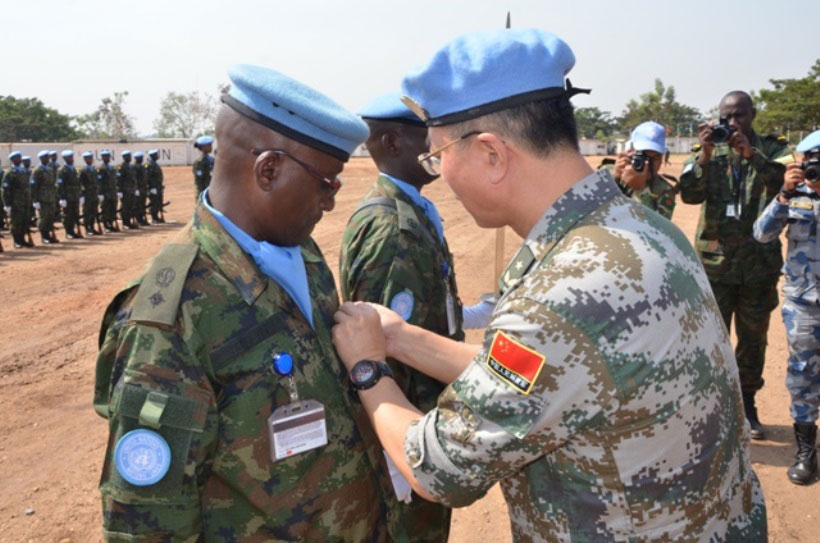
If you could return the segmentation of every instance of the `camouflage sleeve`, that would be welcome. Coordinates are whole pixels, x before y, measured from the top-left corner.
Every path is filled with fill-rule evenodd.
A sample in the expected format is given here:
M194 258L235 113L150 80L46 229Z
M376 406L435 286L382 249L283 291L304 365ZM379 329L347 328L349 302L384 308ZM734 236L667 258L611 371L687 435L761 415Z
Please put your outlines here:
M753 148L753 154L749 162L751 166L756 172L758 177L763 183L770 195L776 194L781 188L786 168L784 164L774 159L790 155L788 148L784 146L778 146L770 151L771 157L770 159L762 149Z
M387 216L385 220L375 216L369 216L356 222L349 227L344 236L341 267L342 299L346 301L366 301L384 304L384 288L387 282L391 266L396 255L397 247L398 225L394 217Z
M787 222L789 208L788 204L782 204L775 198L769 204L755 222L753 226L753 235L756 240L762 243L767 243L777 239Z
M573 436L600 422L608 411L615 408L614 393L615 388L596 343L574 323L548 308L546 304L523 297L503 301L495 312L482 349L467 369L440 395L437 407L409 426L405 439L405 457L419 483L435 498L452 507L463 507L481 497L494 483L511 475L535 459L561 446Z
M60 168L57 173L57 195L58 199L66 199L67 195L67 184L65 180L66 172L64 168Z
M686 162L680 177L679 186L682 202L690 204L699 204L704 202L706 198L706 180L709 171L713 163L709 162L706 166L697 165L697 161L700 156L696 154L691 156Z
M109 419L109 439L100 483L103 505L103 528L105 541L198 541L202 531L200 493L217 440L217 418L214 395L200 363L185 340L173 331L139 323L116 323L108 329L97 362L97 383L95 387L95 408ZM134 486L121 476L114 458L117 445L126 433L139 428L146 428L159 434L170 447L171 462L168 471L157 483L146 486Z
M675 197L677 190L673 189L670 189L659 195L657 202L657 212L669 220L671 221L676 202Z

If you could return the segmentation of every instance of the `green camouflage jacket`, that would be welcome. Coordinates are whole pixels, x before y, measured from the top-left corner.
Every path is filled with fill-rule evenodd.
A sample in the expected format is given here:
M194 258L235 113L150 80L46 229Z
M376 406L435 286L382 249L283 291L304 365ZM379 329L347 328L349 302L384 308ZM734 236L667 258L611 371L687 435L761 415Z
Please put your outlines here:
M438 407L410 425L405 440L405 455L419 483L435 497L452 506L468 506L499 480L507 502L515 542L714 541L757 543L766 540L766 509L760 486L751 465L736 361L723 321L700 261L686 238L673 224L623 195L607 171L600 170L582 180L560 197L534 226L502 277L503 292L486 332L483 347L465 371L439 396Z
M136 185L136 180L134 174L134 170L131 164L124 162L115 167L116 175L116 183L117 191L123 193L123 195L129 195L134 193L137 188Z
M147 195L148 191L148 186L146 176L146 168L145 164L140 164L134 163L132 167L134 175L135 181L135 185L141 196Z
M104 195L106 199L112 198L116 198L117 192L116 171L114 167L103 162L99 166L97 170L98 189L100 194Z
M52 172L51 166L44 166L41 163L34 168L31 179L35 182L31 185L32 193L32 201L41 203L54 204L57 200L57 188L55 178Z
M57 176L57 190L59 199L64 199L68 201L78 201L82 192L82 188L76 168L72 165L64 164L59 168Z
M791 156L786 144L774 136L760 137L754 133L750 140L754 153L750 160L743 158L726 145L716 145L709 161L703 168L697 164L701 151L694 153L685 164L679 185L682 202L693 204L703 204L694 245L711 280L733 284L768 284L776 281L783 263L780 239L762 245L752 238L752 226L767 204L776 196L782 184L785 166L774 159Z
M308 240L302 247L313 304L314 330L282 287L262 274L254 262L200 203L186 228L152 260L145 274L116 296L106 312L102 326L95 384L94 408L109 421L110 435L101 480L104 534L110 540L237 542L268 541L386 541L386 507L379 480L387 476L382 450L365 413L349 386L347 372L332 348L330 329L339 303L332 275L314 241ZM271 371L272 356L288 352L294 360L294 378L301 400L313 399L323 403L327 420L328 445L275 462L270 459L267 419L275 409L290 402L285 380ZM134 486L122 479L111 457L123 434L137 428L154 428L170 445L171 468L156 485Z
M363 203L375 198L386 198L395 202L395 206L373 205L358 208L351 218L343 236L340 257L340 281L343 300L376 302L389 307L397 295L412 300L412 310L407 321L444 336L460 341L465 337L462 328L462 307L458 297L452 256L445 241L440 242L434 227L422 210L388 178L381 176L363 199ZM392 502L391 537L395 540L446 542L449 531L450 511L439 504L432 504L415 495L411 504ZM433 408L445 385L396 361L389 360L397 383L411 402L424 412ZM450 333L446 305L448 289L453 301L454 330ZM445 268L449 271L446 278L443 272Z
M97 169L92 165L84 164L79 171L79 179L82 189L82 196L86 199L86 203L90 200L96 200L99 193L98 188L98 183L97 179L98 173Z
M213 165L213 158L209 155L202 154L200 158L194 162L192 168L195 180L196 195L197 196L209 186L211 180L211 176Z
M155 162L149 159L145 167L146 177L146 184L149 189L156 189L159 193L163 187L163 174L162 169L157 162Z
M16 209L24 209L30 200L30 187L23 166L15 166L12 164L8 169L4 177L0 169L0 180L2 180L2 196L4 205Z

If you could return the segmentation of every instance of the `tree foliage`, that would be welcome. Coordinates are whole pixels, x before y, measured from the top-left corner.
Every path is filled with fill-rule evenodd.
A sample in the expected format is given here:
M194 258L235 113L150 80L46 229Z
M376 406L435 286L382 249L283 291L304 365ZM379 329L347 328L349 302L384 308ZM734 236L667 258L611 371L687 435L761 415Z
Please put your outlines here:
M761 133L776 132L780 133L795 132L810 132L820 127L820 58L811 68L807 76L799 79L773 79L769 80L774 89L762 89L753 95L758 113L755 119L755 129Z
M615 131L617 127L615 121L611 116L611 112L603 111L596 107L584 107L575 110L575 118L579 136L586 138L595 138L604 140L610 137Z
M129 91L114 92L113 97L104 97L95 112L74 118L79 129L86 137L97 139L127 139L135 137L134 118L126 113L124 104Z
M192 138L202 135L213 133L218 104L215 98L209 94L196 91L185 94L171 91L163 98L160 107L159 117L154 121L153 125L159 137L168 138Z
M81 135L71 126L71 117L60 113L56 110L45 106L38 98L17 98L13 96L0 96L0 141L12 142L17 141L36 141L41 142L74 140Z
M667 127L669 136L678 135L695 135L697 131L697 126L703 117L697 108L679 103L676 99L676 93L673 86L665 86L660 79L655 79L655 87L652 91L642 94L638 100L633 99L628 102L618 121L619 128L626 134L642 122L650 120L657 122Z

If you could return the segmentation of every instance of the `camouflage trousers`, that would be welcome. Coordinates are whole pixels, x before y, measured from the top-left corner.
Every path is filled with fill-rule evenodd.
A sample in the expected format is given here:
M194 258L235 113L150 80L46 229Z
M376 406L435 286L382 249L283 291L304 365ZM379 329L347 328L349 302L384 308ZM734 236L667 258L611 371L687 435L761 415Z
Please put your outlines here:
M118 199L116 193L112 194L106 194L102 206L102 214L104 223L111 226L116 220L116 215L118 203Z
M39 216L38 229L43 237L49 237L51 232L53 229L58 207L56 202L40 202Z
M10 216L10 228L14 242L18 242L24 239L27 232L28 232L29 220L29 215L27 206L12 206Z
M93 230L98 210L98 199L96 194L86 196L83 206L83 223L87 231L88 230Z
M764 381L762 376L765 360L765 353L771 312L778 305L777 276L769 283L751 285L729 284L709 279L727 330L731 330L731 323L734 316L737 344L735 350L742 391L746 393L754 393L763 387Z
M812 424L817 420L820 407L820 305L785 298L782 311L789 351L786 386L791 398L790 413L795 422L803 424Z
M79 200L67 200L67 204L63 211L63 223L67 234L68 233L76 233L79 225Z
M162 208L162 192L158 190L158 194L149 194L150 204L150 212L153 220L155 221L159 219L159 215Z

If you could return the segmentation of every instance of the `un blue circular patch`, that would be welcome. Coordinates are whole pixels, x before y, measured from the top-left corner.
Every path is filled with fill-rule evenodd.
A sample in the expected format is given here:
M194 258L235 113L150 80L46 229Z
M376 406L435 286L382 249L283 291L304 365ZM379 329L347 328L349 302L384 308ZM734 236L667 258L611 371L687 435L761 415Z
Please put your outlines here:
M394 311L406 321L409 319L412 314L414 303L414 298L412 292L405 290L394 295L390 303L390 309Z
M170 448L164 438L156 432L146 429L136 429L125 434L116 445L114 453L115 467L123 479L135 486L147 486L155 484L163 478L170 468L171 458Z

